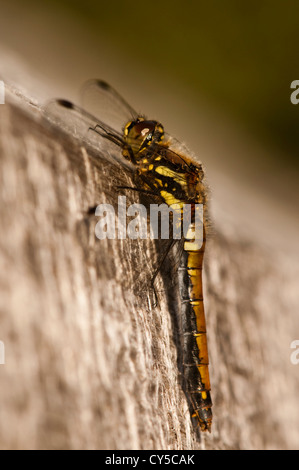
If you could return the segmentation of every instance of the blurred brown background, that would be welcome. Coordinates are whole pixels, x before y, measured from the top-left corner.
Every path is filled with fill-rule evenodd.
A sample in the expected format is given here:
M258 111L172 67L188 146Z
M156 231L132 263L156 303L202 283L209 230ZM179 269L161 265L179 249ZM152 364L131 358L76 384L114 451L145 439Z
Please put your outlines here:
M281 309L272 294L263 293L264 307L257 310L264 322L265 341L260 344L264 358L273 358L270 374L266 370L265 375L275 377L277 360L282 361L281 370L286 371L285 389L291 390L294 399L298 370L290 361L290 342L299 337L299 323L296 309L299 303L295 277L289 268L298 273L299 250L298 243L299 218L298 209L299 140L298 135L299 107L290 103L291 82L299 78L298 48L299 40L298 16L299 8L297 1L258 2L254 0L247 4L231 0L225 2L179 1L149 2L98 2L94 0L76 1L0 1L0 77L41 103L55 97L62 97L78 102L81 83L91 78L101 78L112 84L136 110L161 121L168 132L187 144L204 164L212 191L211 210L214 224L230 241L247 239L255 245L264 247L274 263L278 252L284 259L282 274L286 284L280 292L269 276L268 282L281 300ZM269 324L275 330L276 321L281 325L290 322L291 327L280 338L278 330L277 342L283 337L280 349L276 348L277 358L272 355L272 343L266 339ZM297 409L292 409L293 434L284 433L289 447L296 447ZM275 304L279 313L273 320L261 314ZM287 297L289 304L285 323L283 317ZM233 263L234 253L228 251L227 255ZM243 273L249 268L245 261ZM258 256L252 262L258 266ZM294 286L288 291L291 280Z
M144 2L128 3L124 2L70 1L45 1L42 5L36 1L1 1L0 30L1 53L2 57L0 75L26 89L42 101L59 95L78 102L78 91L83 82L90 78L103 78L112 84L139 111L162 121L168 131L187 144L205 164L213 192L212 207L216 217L220 217L217 201L221 200L222 210L239 218L245 233L251 232L249 236L270 241L274 238L279 244L288 237L290 250L297 250L298 210L297 184L299 167L298 151L299 145L298 131L299 107L290 104L291 82L299 77L297 46L299 42L298 4L295 0L285 2L253 1L245 5L235 1L224 2L164 1L159 4ZM20 73L19 63L24 62ZM242 189L242 201L239 195Z

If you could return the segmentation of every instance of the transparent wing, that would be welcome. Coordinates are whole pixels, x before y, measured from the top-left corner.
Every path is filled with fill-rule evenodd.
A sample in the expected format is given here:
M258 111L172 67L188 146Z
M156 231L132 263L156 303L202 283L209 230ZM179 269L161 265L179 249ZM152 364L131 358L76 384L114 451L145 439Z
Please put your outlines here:
M192 159L196 163L201 166L201 162L199 162L194 154L190 150L186 144L177 139L171 135L167 133L165 133L165 135L164 140L169 143L169 147L168 148L174 153L180 156L183 162L184 161L185 163L185 158L188 160Z
M105 118L105 122L112 128L119 132L122 130L126 123L134 119L136 119L137 115L136 111L128 104L116 90L103 80L94 79L86 82L83 86L81 92L81 104L84 109L99 119Z
M45 115L47 119L68 133L98 150L100 149L103 139L105 139L105 150L110 147L113 151L119 147L123 147L124 143L121 134L106 124L100 121L90 113L70 102L65 100L60 99L58 100L53 100L46 104L43 109ZM109 147L108 141L112 145Z
M172 292L177 283L177 273L184 245L184 240L160 240L156 240L156 249L158 253L158 258L156 267L149 285L148 301L151 308L156 306L159 302L159 293L167 291L170 288ZM162 285L157 279L160 274L163 281Z

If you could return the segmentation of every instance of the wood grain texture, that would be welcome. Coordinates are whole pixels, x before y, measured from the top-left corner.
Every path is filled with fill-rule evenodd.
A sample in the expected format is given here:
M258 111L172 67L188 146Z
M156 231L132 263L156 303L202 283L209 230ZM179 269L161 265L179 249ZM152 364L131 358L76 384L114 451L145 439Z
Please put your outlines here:
M299 424L297 392L299 385L298 369L290 361L290 342L298 336L297 288L298 268L296 262L236 237L230 238L216 221L213 235L208 240L204 276L214 420L212 434L198 437L192 428L177 363L176 319L178 300L175 274L170 282L167 272L157 278L158 306L151 310L148 306L148 283L160 257L159 248L152 240L97 240L94 233L96 217L87 213L89 208L105 202L116 206L119 193L115 187L133 185L130 171L124 169L101 147L97 150L84 146L71 135L67 135L43 119L38 110L23 100L8 100L0 109L0 178L1 196L0 215L1 227L0 250L0 338L5 344L6 364L0 366L0 448L27 449L239 449L298 448ZM138 201L138 193L127 191L128 204Z

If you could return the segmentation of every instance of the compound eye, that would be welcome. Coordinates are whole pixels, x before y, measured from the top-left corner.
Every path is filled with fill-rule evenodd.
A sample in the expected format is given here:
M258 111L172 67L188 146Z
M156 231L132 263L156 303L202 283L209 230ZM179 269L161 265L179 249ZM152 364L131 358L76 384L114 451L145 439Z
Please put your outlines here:
M141 117L134 121L130 121L124 128L124 136L125 140L133 150L135 152L139 152L143 151L151 146L152 144L161 142L164 136L164 130L162 125L156 121L150 120L145 120Z
M139 134L140 135L148 140L151 140L152 138L153 133L155 129L155 123L151 121L140 121L142 122L137 122L134 127L137 135Z

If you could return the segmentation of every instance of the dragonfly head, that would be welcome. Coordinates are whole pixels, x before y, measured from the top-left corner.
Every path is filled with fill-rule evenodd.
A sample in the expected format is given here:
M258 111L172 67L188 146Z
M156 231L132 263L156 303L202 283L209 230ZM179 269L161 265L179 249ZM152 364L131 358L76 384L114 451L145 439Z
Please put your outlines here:
M146 120L141 117L139 117L135 120L127 123L124 129L124 139L126 143L130 146L135 156L146 151L155 143L159 143L163 140L164 136L164 130L163 126L159 122L151 120Z

